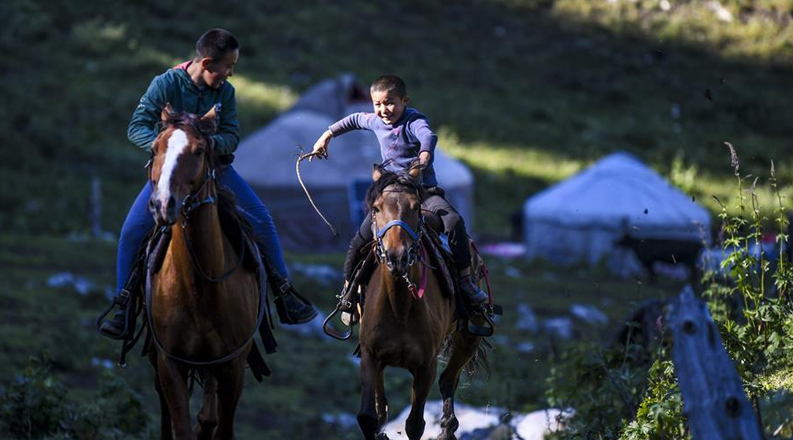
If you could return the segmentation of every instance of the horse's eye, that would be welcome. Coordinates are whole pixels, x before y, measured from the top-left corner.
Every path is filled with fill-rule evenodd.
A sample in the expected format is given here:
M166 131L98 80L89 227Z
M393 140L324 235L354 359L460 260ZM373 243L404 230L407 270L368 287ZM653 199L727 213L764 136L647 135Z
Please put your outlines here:
M194 155L199 157L204 154L204 149L199 149L194 152Z

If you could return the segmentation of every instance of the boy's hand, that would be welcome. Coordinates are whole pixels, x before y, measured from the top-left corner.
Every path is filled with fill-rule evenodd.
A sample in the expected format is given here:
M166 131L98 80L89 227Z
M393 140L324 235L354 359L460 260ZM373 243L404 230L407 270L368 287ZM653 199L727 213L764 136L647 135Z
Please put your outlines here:
M321 159L323 158L328 159L328 145L332 137L332 133L328 130L322 134L319 139L315 142L312 153L314 155L309 158L309 161L311 161L315 158Z

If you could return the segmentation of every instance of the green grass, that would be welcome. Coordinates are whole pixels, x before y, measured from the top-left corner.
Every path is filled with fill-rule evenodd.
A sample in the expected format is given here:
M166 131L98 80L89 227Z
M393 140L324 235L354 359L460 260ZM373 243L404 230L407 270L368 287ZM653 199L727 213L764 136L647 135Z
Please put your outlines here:
M0 233L0 277L6 281L0 291L0 385L13 379L26 364L28 357L46 354L51 359L56 377L64 383L72 398L91 399L104 368L92 364L93 358L115 360L119 346L96 333L93 320L106 304L104 289L112 284L112 261L115 249L112 243L91 239L76 241L55 236L24 237ZM568 315L571 303L592 304L606 313L612 325L621 321L635 305L647 299L666 296L680 287L674 282L648 287L636 282L613 279L596 271L582 269L563 272L526 263L492 258L490 266L496 301L504 306L506 313L499 321L498 337L489 356L493 373L489 379L481 376L466 379L458 394L459 402L508 408L514 411L532 410L544 406L545 378L564 342L518 329L516 306L521 303L529 304L541 319ZM275 332L279 345L276 355L266 356L274 375L260 384L248 376L237 419L240 437L317 438L357 438L356 430L345 430L322 421L323 414L357 413L360 396L358 366L350 360L355 343L301 337L278 327ZM128 357L129 369L113 369L112 375L120 377L142 398L155 426L157 422L157 402L152 383L151 366L134 350ZM327 285L295 274L296 287L326 313L332 308L338 284ZM389 369L387 373L387 390L392 411L396 414L409 403L410 376L405 371ZM63 270L86 278L96 285L83 297L70 287L49 287L46 280ZM286 256L291 263L341 265L343 255L290 255ZM577 325L577 332L608 341L615 331L611 327ZM523 354L514 348L520 342L532 342L535 351ZM434 388L430 398L440 399L439 392Z

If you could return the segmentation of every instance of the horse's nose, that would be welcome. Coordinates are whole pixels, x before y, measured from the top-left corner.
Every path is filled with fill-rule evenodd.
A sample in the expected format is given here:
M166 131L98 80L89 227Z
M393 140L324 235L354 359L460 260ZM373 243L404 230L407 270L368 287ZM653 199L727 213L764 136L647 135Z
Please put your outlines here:
M407 261L407 253L402 249L396 250L390 249L386 251L386 260L389 267L392 273L397 276L401 276L407 273L408 266Z
M169 195L165 205L163 208L162 198L158 197L156 193L149 199L149 209L155 218L166 224L173 224L176 220L176 201L174 197Z

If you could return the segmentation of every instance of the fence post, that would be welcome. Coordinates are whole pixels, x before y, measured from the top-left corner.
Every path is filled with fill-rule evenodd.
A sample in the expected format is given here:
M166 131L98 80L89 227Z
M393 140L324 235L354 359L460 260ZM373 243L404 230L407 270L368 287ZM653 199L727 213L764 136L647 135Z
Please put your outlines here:
M672 351L675 370L683 398L684 411L687 417L693 440L761 440L763 436L756 416L744 392L741 380L731 359L724 348L717 328L704 302L696 298L691 287L687 285L676 301L673 301L668 316L668 321L673 337Z

